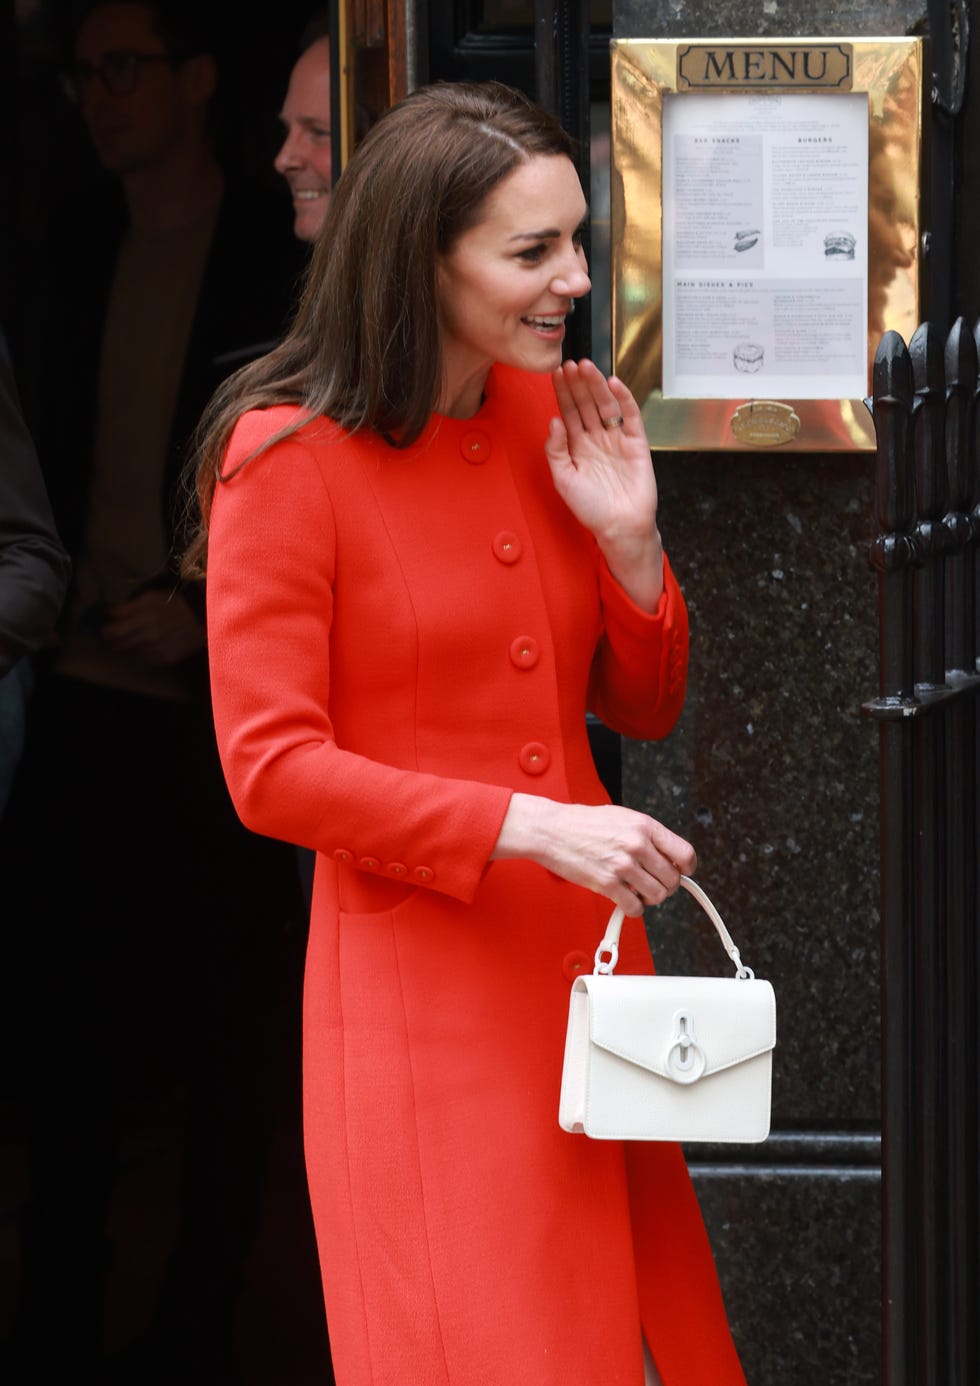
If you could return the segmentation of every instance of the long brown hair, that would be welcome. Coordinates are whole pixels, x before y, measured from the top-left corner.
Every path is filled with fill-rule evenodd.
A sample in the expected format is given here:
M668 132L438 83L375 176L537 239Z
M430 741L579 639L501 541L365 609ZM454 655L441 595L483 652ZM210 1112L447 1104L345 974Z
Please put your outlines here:
M272 351L231 375L215 393L199 425L192 482L196 499L195 534L182 561L185 576L203 576L206 566L207 530L214 490L223 478L222 459L235 423L245 411L287 402L301 405L303 418L324 414L348 430L370 428L386 436L393 446L407 447L418 438L436 405L442 381L436 290L438 260L475 221L488 194L521 162L539 155L573 155L574 143L558 121L521 92L499 83L439 83L419 88L387 111L365 136L338 181L305 274L300 298L288 333Z

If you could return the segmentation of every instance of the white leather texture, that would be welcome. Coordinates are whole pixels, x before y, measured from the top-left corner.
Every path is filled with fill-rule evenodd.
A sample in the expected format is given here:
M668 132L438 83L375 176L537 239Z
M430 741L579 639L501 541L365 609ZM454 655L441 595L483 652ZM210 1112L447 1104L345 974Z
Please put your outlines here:
M689 977L591 977L577 978L571 994L558 1123L569 1132L581 1132L593 1138L757 1143L766 1139L770 1129L772 1052L776 1038L775 996L768 981ZM691 1070L674 1072L667 1056L679 1049L677 1012L685 1013L694 1024L681 1022L704 1055L703 1071L691 1077Z
M776 1041L776 1006L773 986L740 966L737 977L618 976L599 970L595 975L576 978L571 993L559 1108L559 1124L564 1130L600 1139L754 1143L765 1141L770 1131L772 1054ZM718 927L720 918L709 903L704 907ZM737 951L728 938L726 948L737 961ZM707 898L700 889L696 893L703 905Z

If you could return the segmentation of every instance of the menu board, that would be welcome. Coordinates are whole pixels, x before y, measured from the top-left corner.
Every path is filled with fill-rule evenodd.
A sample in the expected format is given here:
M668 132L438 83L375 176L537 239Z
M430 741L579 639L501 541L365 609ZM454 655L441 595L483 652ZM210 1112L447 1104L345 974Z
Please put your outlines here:
M720 399L861 397L867 390L869 113L867 93L667 93L663 103L663 397Z

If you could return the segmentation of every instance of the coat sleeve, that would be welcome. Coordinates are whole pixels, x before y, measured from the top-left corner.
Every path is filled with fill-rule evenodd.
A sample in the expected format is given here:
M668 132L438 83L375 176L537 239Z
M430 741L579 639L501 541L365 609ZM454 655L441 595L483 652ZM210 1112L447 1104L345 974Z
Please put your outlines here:
M331 627L334 597L336 532L331 502L312 448L295 433L254 458L217 488L211 519L206 590L212 696L219 752L231 796L242 822L253 831L348 860L373 859L384 874L468 901L474 898L512 795L508 788L399 768L344 749L337 744L329 711ZM226 476L273 430L258 412L244 417L233 436L225 460Z
M687 608L681 590L665 553L664 558L664 588L656 613L647 613L633 603L600 557L599 583L603 617L603 632L592 668L589 692L589 709L610 729L635 739L662 739L673 729L681 713L686 691L689 650L689 629Z
M8 672L20 658L41 648L54 630L66 592L70 573L70 561L57 533L33 439L23 419L11 371L0 352L0 676Z

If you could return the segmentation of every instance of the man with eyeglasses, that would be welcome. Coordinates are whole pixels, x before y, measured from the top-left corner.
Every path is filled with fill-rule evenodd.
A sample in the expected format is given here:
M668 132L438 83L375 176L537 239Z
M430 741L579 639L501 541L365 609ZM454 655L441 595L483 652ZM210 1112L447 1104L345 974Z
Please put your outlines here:
M236 1381L233 1344L236 1304L260 1222L281 1095L298 1082L298 1024L305 908L294 849L247 832L232 809L216 754L208 691L203 593L175 577L185 497L181 473L202 407L224 375L272 346L285 325L302 259L272 182L246 184L224 168L210 130L219 73L206 5L99 0L81 18L63 80L108 179L58 224L35 316L44 342L36 364L37 446L59 528L75 567L56 649L38 667L25 751L7 813L0 870L10 899L30 900L30 920L17 930L15 966L30 1179L22 1236L22 1301L16 1334L22 1380L100 1370L109 1270L126 1273L109 1235L118 1160L143 1131L125 1126L128 1113L162 1100L186 1115L171 1257L144 1356L126 1367L127 1381Z
M175 69L183 60L181 56L169 53L140 53L124 50L106 52L101 66L96 66L81 58L67 68L62 75L62 84L67 98L75 104L82 104L86 99L87 90L94 81L101 81L110 95L114 97L128 96L136 90L139 84L141 67L146 64L164 63Z

